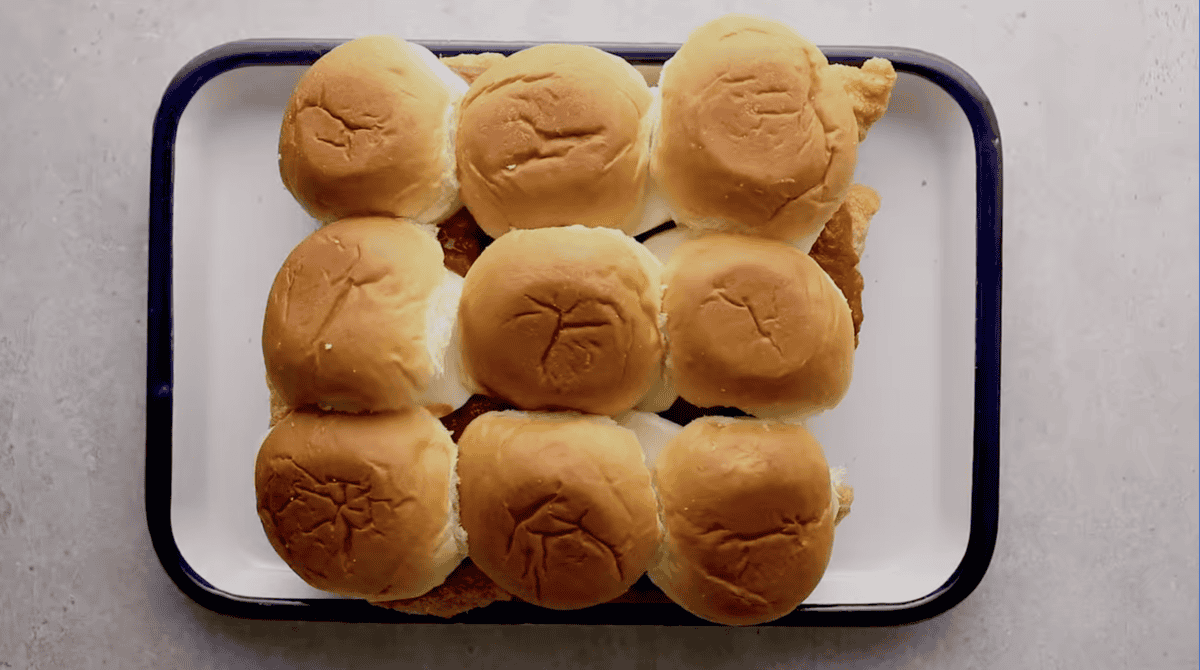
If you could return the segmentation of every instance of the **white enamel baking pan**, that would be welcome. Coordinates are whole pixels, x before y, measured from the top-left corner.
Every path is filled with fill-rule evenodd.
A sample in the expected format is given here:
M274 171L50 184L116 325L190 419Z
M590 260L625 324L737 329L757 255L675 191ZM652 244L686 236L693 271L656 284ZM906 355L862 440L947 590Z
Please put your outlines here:
M811 423L832 464L845 467L856 494L852 513L838 528L832 559L822 583L799 610L770 625L889 625L929 618L960 602L980 582L992 554L998 524L999 365L1001 156L997 124L987 99L972 78L947 60L905 48L825 48L832 62L855 64L875 55L891 59L899 73L889 110L860 147L856 180L878 190L883 206L873 221L862 263L865 315L851 389L842 404ZM253 463L269 417L260 334L267 292L286 254L316 226L284 189L277 168L277 141L283 107L303 70L339 41L245 41L224 45L199 56L179 73L166 91L154 127L151 183L147 401L146 501L149 530L163 566L184 592L208 608L241 617L359 621L434 621L327 595L305 585L272 551L254 511ZM463 622L701 625L706 623L667 603L613 603L574 612L551 612L520 603L498 603L454 618ZM651 69L671 57L676 45L596 45ZM528 45L424 43L439 54L525 49ZM654 590L645 578L634 589Z

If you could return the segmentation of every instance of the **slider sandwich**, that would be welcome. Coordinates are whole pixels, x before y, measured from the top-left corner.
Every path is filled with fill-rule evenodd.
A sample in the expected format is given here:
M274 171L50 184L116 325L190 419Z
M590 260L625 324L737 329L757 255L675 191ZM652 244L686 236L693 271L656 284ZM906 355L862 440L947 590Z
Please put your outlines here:
M675 602L700 618L727 625L758 625L789 614L811 594L823 577L833 551L834 527L847 513L854 493L833 477L820 444L803 426L768 421L706 416L690 423L663 448L656 458L653 475L662 510L664 526L663 547L658 563L648 571L652 581Z
M825 271L809 256L790 244L754 237L715 233L684 241L672 255L663 274L665 329L669 346L666 369L680 397L698 407L734 407L762 418L799 420L836 406L847 392L852 375L855 346L852 316L847 300Z
M531 413L508 411L483 414L469 425L459 441L460 454L458 465L462 523L469 540L471 560L504 590L532 604L554 609L578 609L606 602L623 594L644 574L657 553L660 530L655 497L636 435L609 418L568 413Z
M454 111L468 85L424 47L390 36L369 36L345 42L318 59L301 77L285 110L279 138L279 169L285 186L311 215L324 223L357 214L408 218L422 224L436 224L460 207L454 157Z
M463 404L469 396L459 380L454 327L462 279L443 267L441 246L432 236L411 222L381 217L356 217L328 224L301 241L285 260L271 288L264 317L262 343L268 383L273 395L276 419L289 409L306 407L345 412L368 412L394 410L416 405L440 406L439 415Z
M273 427L260 448L254 469L258 514L264 530L277 554L312 587L348 597L384 601L419 597L442 583L466 556L466 537L458 522L457 491L454 483L457 448L444 427L423 408L411 408L395 412L361 415L294 410Z
M570 410L601 415L614 415L632 408L662 379L663 342L658 326L661 290L659 262L643 246L621 232L605 228L569 227L511 231L488 246L466 274L459 308L462 366L473 391L501 398L524 410Z
M670 204L676 223L696 230L731 232L793 242L806 251L845 197L856 167L859 130L852 102L841 77L835 75L823 53L788 26L767 19L730 14L699 27L665 65L660 76L661 114L651 154L651 174Z
M457 131L456 148L462 199L486 234L497 238L512 229L578 225L615 228L629 232L640 222L648 165L652 96L644 78L629 63L612 54L588 46L547 44L520 51L492 65L476 77L462 100Z

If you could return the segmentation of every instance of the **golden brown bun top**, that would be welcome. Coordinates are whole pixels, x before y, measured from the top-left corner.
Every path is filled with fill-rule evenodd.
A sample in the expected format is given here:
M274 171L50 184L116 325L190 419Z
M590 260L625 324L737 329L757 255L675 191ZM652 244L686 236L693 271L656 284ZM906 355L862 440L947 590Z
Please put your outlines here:
M424 222L457 198L453 191L453 166L449 143L448 110L460 92L448 87L414 45L390 36L369 36L343 43L317 60L300 79L285 110L279 145L281 178L306 211L323 222L356 215L380 215L413 218Z
M577 224L628 229L637 223L635 212L642 200L648 163L651 94L642 77L625 61L590 46L547 44L523 50L493 65L475 79L462 101L456 147L462 199L485 232L496 238L513 228L536 228Z
M653 476L661 501L666 532L664 558L650 573L656 584L679 604L703 619L730 625L752 625L770 621L790 612L813 591L823 575L832 550L836 504L832 494L830 471L819 442L802 426L755 420L704 417L691 423L663 449L656 462Z
M664 302L670 366L679 396L698 407L735 407L759 416L804 415L836 406L848 389L853 368L854 338L851 314L845 298L812 258L787 243L735 235L711 234L683 242L673 254L664 272Z
M464 556L461 531L455 530L450 503L450 484L456 448L442 425L422 409L413 409L392 413L357 415L295 411L274 426L256 457L255 480L260 520L275 550L305 581L316 588L352 597L382 600L417 597L443 581Z
M824 54L792 29L771 20L731 14L711 22L694 31L664 69L661 80L662 116L652 158L652 173L669 198L680 222L694 228L750 234L793 241L816 234L843 198L856 166L857 128L850 101L840 79L833 78Z
M426 312L430 296L444 275L440 244L411 223L395 219L368 217L339 220L314 232L291 252L277 275L270 292L264 320L262 345L269 383L287 407L315 406L349 412L396 409L410 405L417 392L424 389L436 370L426 342Z
M639 244L616 230L573 227L513 231L491 243L466 274L459 314L464 370L487 392L526 410L567 409L609 416L629 409L647 392L661 370L663 345L657 324L660 301L660 282L657 260Z
M544 414L501 412L482 415L469 425L460 440L459 467L462 523L468 534L472 560L504 589L533 604L556 609L575 609L605 602L622 594L646 571L658 548L659 530L655 499L636 435L608 419L568 413Z

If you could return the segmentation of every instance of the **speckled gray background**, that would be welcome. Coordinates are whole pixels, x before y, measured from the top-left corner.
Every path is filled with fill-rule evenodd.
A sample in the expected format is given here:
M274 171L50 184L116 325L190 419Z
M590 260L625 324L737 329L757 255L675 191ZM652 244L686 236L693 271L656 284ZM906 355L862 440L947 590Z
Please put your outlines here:
M1195 2L825 2L657 2L650 0L572 3L513 0L495 8L486 2L353 3L223 0L155 2L7 1L0 9L0 668L238 668L513 667L1188 668L1197 667L1197 367L1198 138L1197 13ZM347 37L388 30L410 38L678 42L698 23L728 10L772 14L824 44L892 44L926 49L955 61L975 76L994 102L1004 138L1005 186L1001 526L995 556L984 582L963 604L935 620L893 629L756 630L403 626L252 622L221 617L195 605L174 587L156 561L145 526L143 499L147 201L151 120L168 79L191 57L218 43L245 37Z

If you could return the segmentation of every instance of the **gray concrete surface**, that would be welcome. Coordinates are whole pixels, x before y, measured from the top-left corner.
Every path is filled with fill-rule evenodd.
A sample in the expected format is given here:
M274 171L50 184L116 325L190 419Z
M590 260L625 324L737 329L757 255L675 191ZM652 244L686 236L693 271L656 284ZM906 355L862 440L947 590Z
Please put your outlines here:
M565 3L517 0L501 5L468 1L334 3L305 1L39 2L16 0L0 8L0 668L257 668L496 667L1193 668L1197 666L1197 244L1197 12L1195 3L853 2L659 2ZM218 43L244 37L349 37L388 29L408 38L634 41L680 41L694 24L731 9L776 15L825 44L892 44L921 48L949 57L975 76L994 101L1006 144L1001 526L994 560L981 586L960 607L925 623L891 629L719 630L632 628L419 627L242 621L213 614L189 602L170 582L150 549L143 504L147 201L151 121L166 83L189 58Z

